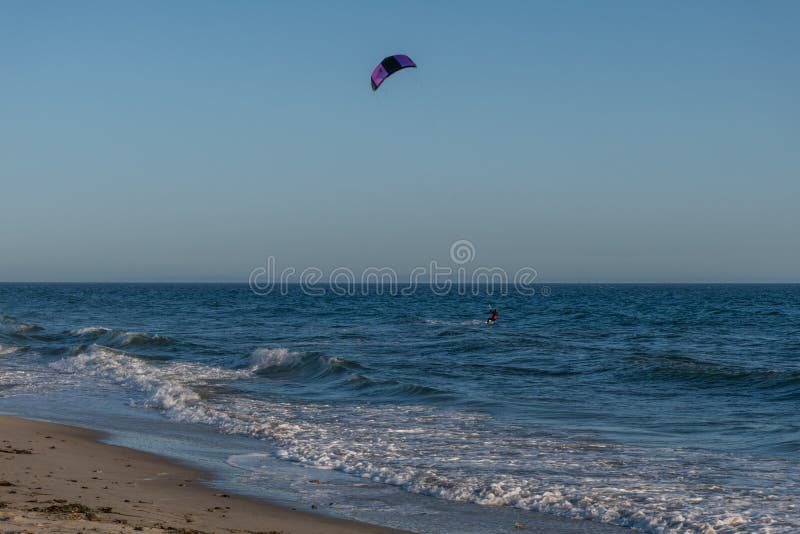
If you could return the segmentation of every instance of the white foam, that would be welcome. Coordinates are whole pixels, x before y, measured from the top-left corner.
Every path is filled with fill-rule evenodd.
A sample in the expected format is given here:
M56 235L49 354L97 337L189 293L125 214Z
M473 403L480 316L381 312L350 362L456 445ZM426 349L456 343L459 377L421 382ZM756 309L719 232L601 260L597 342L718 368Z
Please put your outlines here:
M152 342L159 343L168 341L168 338L155 334L149 334L141 332L121 332L112 338L111 344L122 346L128 346L135 343L142 342Z
M444 410L428 406L333 405L274 402L232 395L204 398L197 392L208 382L237 380L251 377L259 365L289 365L300 356L285 349L266 349L254 352L254 368L237 371L189 363L152 363L104 347L92 346L86 353L52 364L59 371L76 373L95 382L99 379L124 385L144 393L142 405L160 410L171 420L209 424L224 432L270 439L276 447L276 457L319 469L338 470L370 481L396 485L412 492L479 504L511 506L574 518L584 518L635 528L654 533L697 533L792 532L800 528L800 519L795 508L800 489L800 474L794 465L776 460L721 458L719 453L664 449L645 449L588 441L547 438L521 429L516 432L501 431L486 414ZM731 469L755 475L770 488L769 494L736 487ZM255 472L260 469L259 457L233 458L230 463Z
M11 369L4 369L0 374L0 387L3 387L3 392L8 391L4 388L16 387L14 388L23 389L28 387L33 384L35 377L32 373L21 370Z
M75 377L61 373L47 367L31 367L28 362L21 362L14 358L4 358L4 364L0 371L0 397L9 396L30 395L41 397L43 392L51 393L58 389L74 387L76 382Z
M101 326L90 326L72 330L69 332L74 335L93 335L104 344L123 347L138 343L162 343L168 341L168 338L155 334L151 334L135 331L127 331L117 330Z
M19 346L9 345L0 344L0 356L8 356L14 354L23 350L25 348Z
M4 322L0 324L0 332L8 334L23 334L29 332L35 332L43 329L38 325L13 322Z
M112 331L110 328L95 326L90 326L88 327L80 328L71 330L70 333L74 335L102 334Z
M92 345L87 352L50 364L53 369L94 377L103 378L119 384L133 387L149 395L143 405L179 415L182 411L190 408L200 400L200 395L184 382L190 381L197 385L214 381L238 379L244 375L240 372L193 364L179 363L156 367L140 359L104 346Z
M252 356L252 370L255 371L278 367L288 367L299 364L302 359L302 354L297 352L290 351L285 348L264 348L255 350Z

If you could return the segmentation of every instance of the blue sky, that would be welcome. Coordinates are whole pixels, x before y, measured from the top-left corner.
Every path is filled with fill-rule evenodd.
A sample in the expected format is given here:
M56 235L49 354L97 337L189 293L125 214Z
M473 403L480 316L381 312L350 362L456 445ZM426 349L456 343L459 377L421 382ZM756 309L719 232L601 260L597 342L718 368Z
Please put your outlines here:
M469 238L478 250L474 266L535 267L544 281L800 281L800 53L800 3L794 2L259 2L5 2L0 3L0 281L242 281L271 254L282 265L332 267L390 266L403 273L432 259L447 260L451 242ZM420 67L394 76L375 94L367 79L376 62L390 53L408 53Z

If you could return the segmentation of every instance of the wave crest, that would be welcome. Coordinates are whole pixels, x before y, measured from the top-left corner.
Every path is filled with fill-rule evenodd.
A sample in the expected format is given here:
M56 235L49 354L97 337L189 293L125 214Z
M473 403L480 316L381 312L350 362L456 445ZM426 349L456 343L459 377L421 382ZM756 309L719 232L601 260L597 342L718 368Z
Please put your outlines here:
M43 330L43 327L35 324L30 324L19 321L16 317L0 314L0 333L13 336L18 336L33 332L37 332Z
M90 326L82 328L71 330L70 334L77 336L90 338L100 344L113 347L156 346L169 345L173 343L173 339L162 335L133 331L118 330L100 326Z
M251 368L253 372L258 372L273 368L281 368L292 367L302 362L302 354L285 348L262 348L254 351L252 356L253 364Z
M643 355L628 358L631 364L628 368L628 372L632 372L634 378L652 380L669 380L690 383L699 383L706 387L745 383L752 386L764 388L782 388L797 385L800 381L800 370L772 369L758 367L752 368L702 360L688 356L677 354L663 354L655 356Z
M26 349L26 347L17 346L13 345L8 345L0 344L0 356L9 356L17 353L22 351Z
M259 348L252 353L250 371L255 374L272 378L291 379L320 379L332 375L337 375L346 371L362 369L361 365L355 362L340 358L327 356L314 352L300 352L292 351L286 348Z

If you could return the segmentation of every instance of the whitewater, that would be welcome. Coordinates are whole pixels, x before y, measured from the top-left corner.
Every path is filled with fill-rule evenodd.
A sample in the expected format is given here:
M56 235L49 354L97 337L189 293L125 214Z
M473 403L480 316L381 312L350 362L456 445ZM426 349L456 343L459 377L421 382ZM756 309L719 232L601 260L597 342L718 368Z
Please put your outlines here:
M243 474L255 495L280 465L331 476L336 483L378 485L406 494L414 506L446 507L427 531L447 532L449 505L454 518L466 505L489 511L484 531L492 531L492 510L529 511L658 533L794 532L800 529L800 466L796 454L800 449L798 340L794 330L800 307L800 290L795 286L557 286L550 298L508 297L499 322L488 329L481 318L486 308L480 297L408 296L311 297L297 293L272 300L250 294L245 286L98 286L100 298L74 307L76 286L29 287L0 285L0 409L34 417L46 405L50 420L81 421L80 403L88 396L97 402L84 418L102 427L103 417L139 417L155 436L162 421L178 425L183 433L215 431L227 466ZM322 488L299 488L286 486L309 500ZM343 513L362 518L357 505ZM384 510L386 525L397 510ZM354 309L363 320L352 324Z

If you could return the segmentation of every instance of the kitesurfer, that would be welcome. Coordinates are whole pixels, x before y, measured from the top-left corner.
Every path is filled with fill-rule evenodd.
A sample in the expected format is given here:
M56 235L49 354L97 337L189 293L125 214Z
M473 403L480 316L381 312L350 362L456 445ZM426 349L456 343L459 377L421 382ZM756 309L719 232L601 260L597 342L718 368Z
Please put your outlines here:
M498 318L499 314L497 309L493 307L490 311L491 316L486 320L487 324L493 324Z

